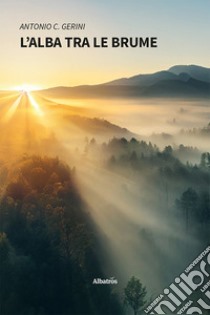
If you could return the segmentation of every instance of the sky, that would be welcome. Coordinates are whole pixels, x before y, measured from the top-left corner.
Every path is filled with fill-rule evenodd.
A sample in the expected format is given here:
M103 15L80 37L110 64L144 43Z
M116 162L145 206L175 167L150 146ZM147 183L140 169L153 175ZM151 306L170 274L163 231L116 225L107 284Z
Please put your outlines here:
M176 64L195 64L210 68L209 52L210 48L210 21L209 17L210 7L210 0L130 0L108 0L104 1L88 0L8 0L0 2L0 89L13 88L24 84L45 88L55 86L72 86L84 84L97 84L142 73L150 73L165 69ZM158 48L65 48L20 48L20 37L34 37L89 37L158 37ZM85 23L85 30L81 31L62 30L58 31L32 31L19 30L21 23L60 23Z

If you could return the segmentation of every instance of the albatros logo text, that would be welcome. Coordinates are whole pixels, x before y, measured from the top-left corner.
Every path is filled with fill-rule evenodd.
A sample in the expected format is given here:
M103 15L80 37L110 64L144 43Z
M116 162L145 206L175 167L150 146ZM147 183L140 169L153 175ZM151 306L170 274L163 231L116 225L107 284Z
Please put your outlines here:
M96 285L105 285L109 284L114 285L118 284L118 280L113 277L112 277L108 279L94 278L92 283Z

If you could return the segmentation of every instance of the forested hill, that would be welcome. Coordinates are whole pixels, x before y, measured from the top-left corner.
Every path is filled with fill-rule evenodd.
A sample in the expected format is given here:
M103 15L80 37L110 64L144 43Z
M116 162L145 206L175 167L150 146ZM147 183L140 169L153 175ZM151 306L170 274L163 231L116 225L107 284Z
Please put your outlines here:
M32 156L21 159L10 172L2 163L0 169L1 177L6 185L1 184L0 227L0 270L1 284L0 288L1 314L31 314L42 315L49 314L122 314L118 301L111 292L110 286L92 286L93 278L105 277L98 259L99 251L94 225L89 216L84 210L84 206L75 184L74 177L74 171L57 158L42 158L38 156Z

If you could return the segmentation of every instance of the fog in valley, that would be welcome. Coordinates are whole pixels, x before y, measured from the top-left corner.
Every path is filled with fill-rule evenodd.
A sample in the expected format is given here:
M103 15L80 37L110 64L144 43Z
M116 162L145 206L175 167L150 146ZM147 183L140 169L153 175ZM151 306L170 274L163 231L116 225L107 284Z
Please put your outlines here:
M210 150L210 107L207 100L155 99L125 99L81 100L61 98L60 96L47 98L42 91L30 93L0 92L0 186L2 204L6 194L12 204L15 197L8 193L8 185L21 179L25 186L27 177L23 171L26 164L31 165L28 159L32 156L58 158L70 167L74 175L74 183L82 201L82 207L94 227L92 231L96 232L97 244L94 250L105 278L115 277L119 284L115 289L120 296L129 279L133 275L140 279L147 289L149 298L159 295L165 287L169 285L207 245L210 239L209 229L210 221L209 208L210 175L209 171L210 159L207 154ZM39 193L46 192L47 187L38 189ZM102 274L95 272L94 277L103 278ZM61 184L58 178L54 184L57 188ZM188 200L192 196L194 204Z
M208 142L207 137L199 137L199 133L195 136L192 135L195 129L207 128L210 118L209 99L191 99L193 100L177 98L165 99L156 98L144 99L140 98L126 99L90 99L84 100L61 98L54 98L50 97L49 99L53 102L73 107L78 114L90 117L95 117L107 120L130 131L137 137L155 143L162 149L168 144L178 146L181 144L188 146L196 147L203 151L207 151L209 143ZM185 132L188 135L184 136Z

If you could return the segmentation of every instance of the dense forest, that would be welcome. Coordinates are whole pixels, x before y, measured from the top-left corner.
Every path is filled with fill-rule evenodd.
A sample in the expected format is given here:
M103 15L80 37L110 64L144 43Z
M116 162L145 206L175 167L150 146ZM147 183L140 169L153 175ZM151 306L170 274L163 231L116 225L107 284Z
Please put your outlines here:
M206 240L206 245L210 240L210 234L209 230L210 222L210 153L206 152L200 154L200 161L197 165L188 161L184 163L180 161L179 156L184 157L200 152L196 148L188 147L182 145L174 148L170 145L166 146L162 151L155 145L150 142L139 141L134 138L130 140L123 138L120 139L114 138L107 143L98 146L95 139L90 140L88 147L86 150L90 156L98 156L102 153L104 166L111 171L122 175L133 180L138 184L143 177L144 185L151 193L148 199L155 194L156 204L161 207L161 197L163 200L165 211L169 212L173 216L179 217L180 224L184 224L186 233L195 232L198 238Z
M172 263L175 276L177 261L172 257L167 258L169 252L163 253L163 247L173 246L175 254L178 248L184 252L191 240L196 241L196 248L203 249L210 241L210 152L202 152L198 165L189 161L184 164L179 157L188 156L192 153L200 153L194 148L182 145L173 147L169 145L162 150L150 142L140 141L133 137L129 140L125 138L115 138L100 144L94 139L86 139L81 150L74 153L79 162L71 166L58 158L36 155L25 155L9 164L4 159L0 163L0 188L1 192L0 213L0 285L1 314L7 315L18 314L24 315L77 314L124 314L127 310L123 304L123 288L136 269L130 270L129 262L134 259L136 248L138 253L137 264L141 263L139 276L150 293L150 281L146 282L144 276L145 260L155 258L154 273L159 272L159 277L163 276L162 263L165 262L164 276L168 275L162 284L154 283L161 288L172 278ZM125 220L121 227L116 224L113 228L119 233L111 239L107 238L105 225L94 217L91 207L86 201L80 186L80 176L88 178L94 165L99 171L93 169L98 180L97 185L93 177L88 185L90 189L97 186L103 196L111 185L110 175L101 188L100 183L101 169L111 175L112 180L119 175L120 194L129 201L136 198L138 222L134 226L119 215L116 215L118 221ZM118 259L116 268L111 258L106 260L106 255L118 236L123 233L135 238L135 249L124 243L121 249L124 255L125 261L116 253ZM110 277L110 270L120 278L121 265L126 265L127 271L119 287L104 285L93 285L93 279ZM115 202L96 206L103 216L103 207L108 213L108 224L110 228L115 224L116 201L118 196L114 195ZM143 206L151 220L161 217L160 230L144 224ZM161 229L169 230L167 245L166 235L159 233ZM132 216L134 204L125 210ZM130 285L132 281L142 289L140 282L133 277ZM136 187L137 197L132 190L130 182ZM180 267L190 260L185 257ZM177 225L179 230L178 235L174 235ZM183 238L189 239L188 243L184 244ZM131 225L132 233L126 230ZM145 248L149 249L150 253L148 257ZM86 173L81 173L80 169L86 169ZM172 261L163 261L170 258Z
M57 158L51 158L36 156L25 156L16 163L15 167L9 170L1 162L1 194L0 217L1 226L0 243L0 272L1 284L0 288L1 314L40 314L123 314L116 295L111 292L110 286L92 286L93 279L99 277L105 277L99 262L98 257L100 250L97 242L96 231L89 215L84 209L84 205L75 183L75 171Z

